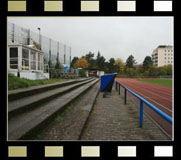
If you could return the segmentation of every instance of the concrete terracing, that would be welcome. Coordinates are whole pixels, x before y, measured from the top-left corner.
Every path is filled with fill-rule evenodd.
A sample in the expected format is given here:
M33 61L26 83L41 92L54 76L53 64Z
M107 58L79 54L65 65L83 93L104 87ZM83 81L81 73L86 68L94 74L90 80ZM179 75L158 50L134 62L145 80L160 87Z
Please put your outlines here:
M31 139L42 140L77 140L79 139L88 119L89 116L92 109L100 87L99 82L92 87L92 88L87 91L80 97L74 102L72 102L62 114L57 115L51 123L34 137Z
M82 82L82 81L75 84L71 84L68 86L62 86L58 88L38 94L34 95L34 94L28 97L15 100L8 103L8 112L11 116L9 117L8 124L8 140L27 139L25 140L31 139L32 136L37 134L42 128L46 127L46 126L57 113L62 112L69 103L70 103L80 95L82 94L98 81L98 79L86 79L86 80ZM12 115L11 112L15 112Z

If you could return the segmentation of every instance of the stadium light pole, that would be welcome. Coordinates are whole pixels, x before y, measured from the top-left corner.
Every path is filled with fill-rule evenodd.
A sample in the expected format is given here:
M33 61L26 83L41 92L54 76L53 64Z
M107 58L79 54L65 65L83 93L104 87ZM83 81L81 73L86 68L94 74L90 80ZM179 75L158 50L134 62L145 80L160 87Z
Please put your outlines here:
M39 30L39 39L40 51L41 49L41 36L40 31L41 33L41 28L38 27L37 29Z

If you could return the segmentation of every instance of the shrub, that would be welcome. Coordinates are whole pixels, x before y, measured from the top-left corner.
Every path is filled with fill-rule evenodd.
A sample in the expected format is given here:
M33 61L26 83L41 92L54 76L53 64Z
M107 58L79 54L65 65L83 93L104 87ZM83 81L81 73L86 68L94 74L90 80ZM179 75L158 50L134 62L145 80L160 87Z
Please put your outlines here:
M84 70L80 70L79 72L79 76L82 77L86 77L86 71Z

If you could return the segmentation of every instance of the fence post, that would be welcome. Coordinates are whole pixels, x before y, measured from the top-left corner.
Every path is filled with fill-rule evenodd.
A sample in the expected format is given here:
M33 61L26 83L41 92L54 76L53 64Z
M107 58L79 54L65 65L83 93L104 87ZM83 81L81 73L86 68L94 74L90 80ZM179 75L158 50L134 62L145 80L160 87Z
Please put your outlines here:
M120 94L120 82L118 86L119 86L119 96Z
M140 100L140 127L144 126L143 125L143 102L144 101Z
M117 90L117 80L116 82L116 92Z
M127 91L125 87L125 105L127 102Z

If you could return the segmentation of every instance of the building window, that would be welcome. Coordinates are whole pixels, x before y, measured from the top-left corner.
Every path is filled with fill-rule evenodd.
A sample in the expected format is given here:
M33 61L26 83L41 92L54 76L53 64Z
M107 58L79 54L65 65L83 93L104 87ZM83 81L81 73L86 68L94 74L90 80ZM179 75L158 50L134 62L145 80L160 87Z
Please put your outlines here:
M22 48L22 70L29 70L29 50L25 48Z
M10 68L13 69L17 69L18 67L18 48L16 47L12 48L10 48Z
M166 53L165 56L167 55Z
M170 61L167 62L170 63Z

